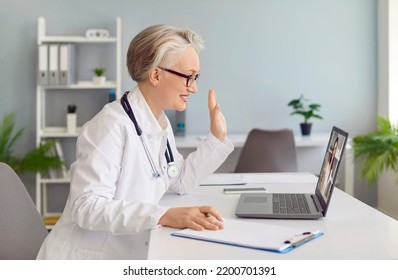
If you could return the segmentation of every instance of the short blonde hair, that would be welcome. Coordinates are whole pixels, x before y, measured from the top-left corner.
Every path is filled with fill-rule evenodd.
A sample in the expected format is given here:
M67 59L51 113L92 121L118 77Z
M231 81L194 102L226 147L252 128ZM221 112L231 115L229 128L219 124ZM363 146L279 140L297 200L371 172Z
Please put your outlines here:
M192 46L198 54L203 48L203 41L200 35L189 29L183 29L168 25L154 25L145 29L133 38L129 45L127 56L127 67L131 77L134 81L139 82L145 80L150 70L161 65L164 67L171 67L175 62L180 53L190 46Z

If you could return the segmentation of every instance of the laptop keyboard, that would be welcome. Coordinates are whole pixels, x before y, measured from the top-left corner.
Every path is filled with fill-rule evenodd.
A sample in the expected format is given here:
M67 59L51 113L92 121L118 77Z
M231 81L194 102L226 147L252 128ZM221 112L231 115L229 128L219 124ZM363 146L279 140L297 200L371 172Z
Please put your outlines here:
M273 194L273 213L290 214L290 213L297 214L305 214L310 213L307 201L306 202L305 194Z

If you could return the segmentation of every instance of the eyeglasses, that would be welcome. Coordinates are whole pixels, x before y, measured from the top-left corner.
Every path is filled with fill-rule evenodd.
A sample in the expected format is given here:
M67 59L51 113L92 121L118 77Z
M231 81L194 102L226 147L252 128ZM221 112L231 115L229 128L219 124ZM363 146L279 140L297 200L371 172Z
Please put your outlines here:
M200 74L190 75L186 75L181 73L167 68L161 67L159 65L159 68L165 71L173 74L187 79L186 82L186 87L190 87L192 85L193 81L195 81L199 78Z

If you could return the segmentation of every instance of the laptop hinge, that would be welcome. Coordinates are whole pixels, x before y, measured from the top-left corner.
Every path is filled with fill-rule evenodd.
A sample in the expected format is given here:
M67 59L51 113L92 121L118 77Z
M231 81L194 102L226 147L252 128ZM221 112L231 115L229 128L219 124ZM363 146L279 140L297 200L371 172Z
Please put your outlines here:
M314 202L317 209L317 211L322 212L323 212L323 210L321 204L320 204L318 199L315 194L312 194L311 196Z

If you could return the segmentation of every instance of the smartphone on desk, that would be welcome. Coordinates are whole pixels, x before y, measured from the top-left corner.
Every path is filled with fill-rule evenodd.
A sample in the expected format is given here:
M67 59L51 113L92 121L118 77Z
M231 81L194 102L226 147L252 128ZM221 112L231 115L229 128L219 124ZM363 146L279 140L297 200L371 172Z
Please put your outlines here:
M267 192L267 189L264 187L255 187L253 188L224 188L224 194L233 194L250 193L262 193Z

